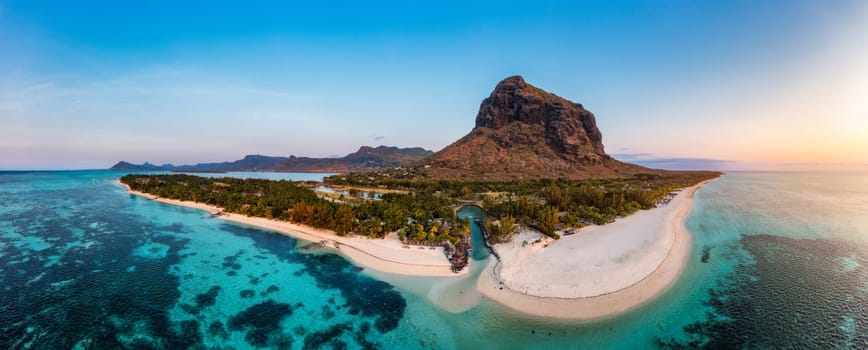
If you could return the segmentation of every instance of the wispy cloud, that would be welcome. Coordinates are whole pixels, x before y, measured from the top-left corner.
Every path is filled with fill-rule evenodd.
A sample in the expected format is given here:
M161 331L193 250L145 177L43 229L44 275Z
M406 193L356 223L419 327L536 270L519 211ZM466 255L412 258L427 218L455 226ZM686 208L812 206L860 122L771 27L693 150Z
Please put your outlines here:
M318 101L301 93L273 89L194 70L169 67L151 67L140 71L97 79L75 75L17 76L0 81L0 118L5 126L0 129L0 153L6 154L0 161L0 168L23 167L37 149L50 153L71 152L94 162L110 162L120 154L133 154L142 149L164 154L159 157L151 155L147 159L161 159L170 153L169 161L201 160L202 149L226 156L264 151L289 152L296 145L305 145L316 134L324 134L328 125L316 117ZM298 133L291 138L285 136L301 126L310 132ZM157 144L162 141L172 152L157 151Z
M657 157L648 153L622 153L620 154L612 154L611 156L622 161L633 163L652 168L671 170L732 170L737 166L737 162L732 160L704 158L677 158Z

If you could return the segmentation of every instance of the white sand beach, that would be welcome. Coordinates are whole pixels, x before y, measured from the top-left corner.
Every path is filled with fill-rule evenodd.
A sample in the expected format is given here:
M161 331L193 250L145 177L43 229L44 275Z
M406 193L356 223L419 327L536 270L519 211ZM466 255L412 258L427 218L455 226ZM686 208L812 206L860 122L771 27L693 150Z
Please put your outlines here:
M691 209L693 193L708 181L683 190L666 206L639 212L606 225L581 228L576 234L553 240L530 230L521 231L512 242L494 245L501 261L491 257L475 284L482 295L518 312L542 317L579 320L590 320L609 317L628 311L652 299L666 290L677 280L691 253L691 237L683 223ZM205 210L221 219L262 228L334 248L359 266L386 273L411 276L453 277L467 274L467 267L459 274L453 273L442 249L413 246L406 249L394 234L382 239L337 236L334 232L288 222L221 212L221 208L200 203L162 198L133 190L118 181L132 194L164 203Z
M641 211L603 226L591 226L580 229L576 234L555 241L544 237L537 243L533 243L541 236L531 231L520 232L512 242L494 245L501 258L501 262L491 259L477 282L479 290L489 298L519 312L545 317L585 320L603 318L619 314L639 306L663 292L677 280L691 253L691 237L684 223L690 211L694 192L707 181L681 191L667 206Z
M336 250L361 267L368 268L382 272L405 275L420 276L439 276L443 277L458 276L467 272L466 268L459 273L452 273L451 265L445 255L442 247L435 248L416 246L405 247L398 239L394 233L383 239L374 239L356 236L346 236L342 237L331 231L288 222L223 212L221 208L201 203L162 198L149 194L133 190L128 186L118 181L129 193L164 203L199 209L215 214L221 214L215 217L225 220L253 226L277 232L307 241L321 243Z

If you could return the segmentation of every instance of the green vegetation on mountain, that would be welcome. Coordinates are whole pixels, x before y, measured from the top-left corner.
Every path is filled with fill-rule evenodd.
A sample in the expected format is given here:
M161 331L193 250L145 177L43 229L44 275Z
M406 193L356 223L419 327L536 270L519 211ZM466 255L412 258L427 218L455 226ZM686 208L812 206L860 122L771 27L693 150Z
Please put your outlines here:
M291 156L287 157L277 157L258 155L248 155L242 159L230 162L208 163L202 163L191 165L182 165L176 166L171 164L155 165L148 163L139 165L122 161L112 166L109 170L140 171L212 172L243 171L311 172L330 172L373 171L400 166L418 161L434 153L419 147L411 148L403 148L384 146L373 147L363 146L356 151L341 158L316 158Z

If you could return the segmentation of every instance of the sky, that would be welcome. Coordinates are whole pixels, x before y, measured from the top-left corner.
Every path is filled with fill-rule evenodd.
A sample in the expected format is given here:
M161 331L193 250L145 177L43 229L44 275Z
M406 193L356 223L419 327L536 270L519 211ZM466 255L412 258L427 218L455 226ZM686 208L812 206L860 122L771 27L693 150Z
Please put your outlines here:
M868 165L868 1L737 1L592 1L400 2L82 1L0 1L0 169L104 169L119 161L185 164L239 159L248 154L314 156L342 156L364 145L420 146L437 151L467 133L473 126L479 104L502 78L520 74L530 83L583 105L595 114L607 152L625 160L671 168L711 168L727 170L822 169Z

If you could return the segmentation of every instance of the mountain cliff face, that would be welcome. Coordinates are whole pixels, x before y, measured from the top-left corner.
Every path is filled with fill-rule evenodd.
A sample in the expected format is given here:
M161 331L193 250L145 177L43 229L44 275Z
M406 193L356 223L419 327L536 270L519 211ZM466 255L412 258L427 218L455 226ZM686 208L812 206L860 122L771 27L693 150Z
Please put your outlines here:
M371 171L387 169L418 161L432 154L434 152L420 148L403 148L383 146L376 147L362 146L359 150L342 158L314 158L289 156L291 157L277 157L257 155L249 155L240 160L230 162L210 163L204 163L176 166L169 164L158 166L147 163L137 165L122 161L113 166L110 170L143 171L147 170L217 172L234 171L268 171L291 172L332 172Z
M601 133L596 124L595 116L581 105L547 92L529 84L521 76L513 76L505 79L499 83L489 97L482 101L474 129L467 135L433 155L424 161L429 175L438 178L463 178L493 180L504 180L565 177L569 178L616 177L628 176L641 172L654 172L649 169L615 160L605 153Z

